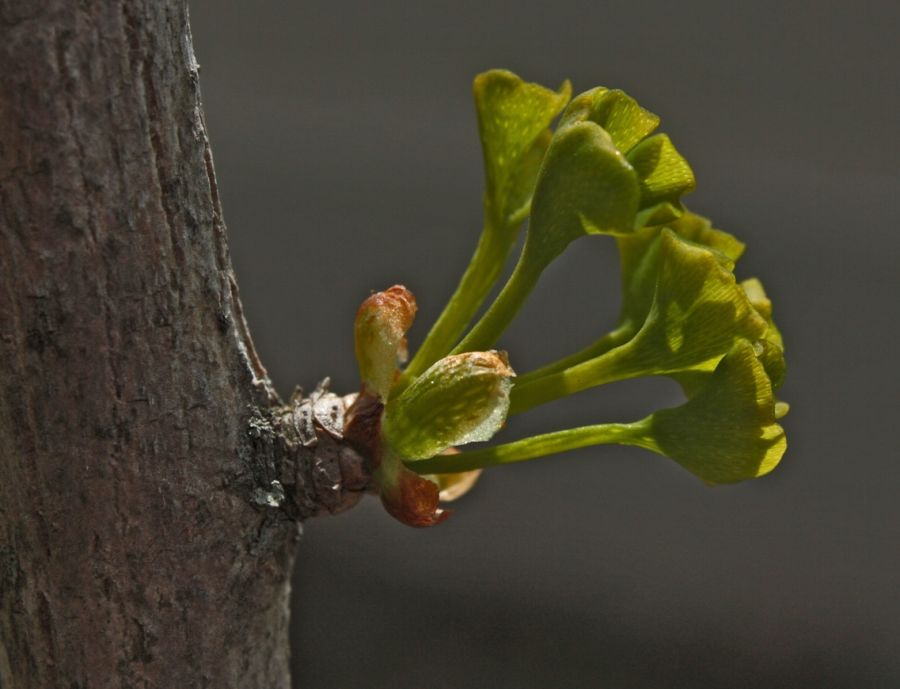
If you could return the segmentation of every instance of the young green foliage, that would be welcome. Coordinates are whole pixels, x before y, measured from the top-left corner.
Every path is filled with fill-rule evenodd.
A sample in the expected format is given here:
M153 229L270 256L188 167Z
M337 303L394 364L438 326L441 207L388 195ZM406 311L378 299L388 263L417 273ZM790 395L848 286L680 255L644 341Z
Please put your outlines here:
M595 357L555 372L531 379L517 385L513 397L512 413L517 413L565 395L614 381L642 376L669 375L711 371L737 339L759 340L767 331L766 322L751 305L743 288L737 284L728 267L729 261L713 250L688 242L665 227L647 249L642 279L635 279L625 297L632 318L641 313L648 302L642 325L628 341Z
M428 527L447 518L438 502L457 498L470 488L483 468L552 454L584 446L614 443L638 446L667 456L707 483L729 483L763 475L776 466L787 446L779 420L788 408L773 396L785 376L783 339L772 318L772 304L758 280L737 281L733 271L746 246L684 207L680 198L694 189L694 173L666 134L658 134L659 118L621 91L598 87L571 98L568 81L557 92L526 82L508 71L494 70L477 76L473 88L485 167L484 227L476 252L457 289L406 370L398 371L416 301L399 285L366 299L356 318L356 353L364 386L349 416L348 437L372 459L376 486L388 511L406 524ZM618 324L588 347L515 378L505 353L492 350L550 263L577 239L592 235L612 236L621 257L622 302ZM457 450L457 446L490 440L501 429L507 416L585 389L625 378L665 375L677 380L685 392L686 402L631 423L605 423L549 433L494 446ZM508 281L479 321L464 332L499 278L522 222L531 214L523 249ZM554 132L550 126L568 102Z
M620 91L597 88L578 96L566 110L552 139L537 179L532 206L532 214L522 254L509 280L492 306L455 349L454 353L493 346L517 313L537 283L543 270L577 238L595 234L628 235L656 218L671 219L681 213L679 197L693 189L694 181L690 168L665 137L644 138L655 129L658 119Z
M571 95L571 84L566 80L559 91L555 92L535 84L525 82L511 72L504 70L492 70L476 76L473 89L484 161L485 177L485 204L498 229L514 228L526 219L539 168L551 138L550 124L565 106Z
M505 261L516 241L519 228L528 215L537 176L551 138L550 124L565 106L571 96L571 85L566 80L557 92L522 80L510 72L503 70L492 70L476 76L473 89L485 168L484 227L475 253L456 290L409 365L397 389L398 393L415 377L448 352L464 331L498 279Z
M652 449L668 456L708 483L730 483L764 475L775 467L786 449L784 430L777 423L776 403L770 379L749 342L742 340L720 362L704 386L682 406L657 412L650 417L650 436L655 444Z

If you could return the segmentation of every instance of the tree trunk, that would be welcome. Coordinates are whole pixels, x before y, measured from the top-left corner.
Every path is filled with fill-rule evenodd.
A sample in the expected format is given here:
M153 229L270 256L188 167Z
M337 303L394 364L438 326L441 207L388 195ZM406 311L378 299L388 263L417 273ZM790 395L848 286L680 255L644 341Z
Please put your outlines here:
M247 334L231 267L204 121L185 3L181 0L0 0L0 689L135 687L288 687L288 581L300 522L313 513L339 510L353 503L367 483L363 460L341 442L342 399L320 391L318 398L281 406Z

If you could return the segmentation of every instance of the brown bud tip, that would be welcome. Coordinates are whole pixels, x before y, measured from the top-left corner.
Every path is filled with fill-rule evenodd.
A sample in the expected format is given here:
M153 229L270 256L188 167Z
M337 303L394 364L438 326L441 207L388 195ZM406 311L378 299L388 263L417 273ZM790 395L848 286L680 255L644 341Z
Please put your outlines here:
M357 312L357 320L375 312L383 312L393 321L404 334L411 325L417 311L417 303L412 292L402 285L394 285L386 290L373 293L363 301Z
M396 285L386 290L374 293L363 302L357 313L355 323L355 350L363 386L373 394L386 398L398 373L398 362L406 358L406 343L405 334L413 322L417 308L413 294L402 285Z

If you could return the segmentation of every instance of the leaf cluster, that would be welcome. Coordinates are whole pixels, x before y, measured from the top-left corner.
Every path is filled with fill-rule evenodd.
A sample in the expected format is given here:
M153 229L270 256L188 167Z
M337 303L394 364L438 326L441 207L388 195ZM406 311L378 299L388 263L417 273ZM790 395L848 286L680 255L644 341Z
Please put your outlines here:
M438 500L463 493L484 467L530 459L588 445L611 443L636 445L669 457L707 483L729 483L763 475L776 466L787 447L780 420L788 407L774 398L785 372L783 339L772 318L772 305L758 279L737 281L734 270L745 244L684 207L682 197L695 188L693 171L665 133L655 133L661 120L622 91L598 87L571 98L568 81L556 91L523 81L509 71L493 70L475 78L474 95L485 166L484 227L475 253L457 289L405 371L398 366L415 309L412 295L399 285L366 299L356 319L356 346L365 397L379 401L376 462L382 497L389 510L408 524L429 525L444 518ZM585 348L516 377L504 353L494 349L548 266L577 240L598 235L612 238L621 259L622 300L618 322ZM459 452L456 447L492 438L509 416L598 385L641 376L670 376L682 386L686 402L630 423L602 423ZM472 322L493 288L526 220L526 240L510 277L479 320Z

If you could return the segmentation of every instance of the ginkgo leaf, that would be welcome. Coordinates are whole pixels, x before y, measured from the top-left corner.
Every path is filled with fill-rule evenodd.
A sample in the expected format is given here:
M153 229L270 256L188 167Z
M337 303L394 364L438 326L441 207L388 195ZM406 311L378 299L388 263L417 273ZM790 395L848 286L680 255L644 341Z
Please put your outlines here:
M627 235L648 224L672 221L681 214L680 196L694 188L694 179L690 168L665 135L643 138L654 129L659 120L621 92L598 88L578 96L563 115L551 141L539 173L532 202L531 219L520 259L508 281L492 305L470 332L451 352L456 353L493 346L536 285L543 270L577 238L592 234Z
M608 233L613 234L631 232L640 199L640 186L634 170L614 144L608 133L595 123L586 120L558 129L551 143L538 179L532 207L532 217L522 258L523 263L544 267L554 259L574 240L587 234Z
M730 483L764 475L778 464L786 448L784 429L776 422L776 404L770 380L749 342L741 340L720 362L704 387L682 406L654 413L651 418L651 435L659 451L668 456L708 483Z
M684 239L711 248L722 266L730 270L743 252L744 244L731 235L721 230L713 228L709 220L687 210L680 217L664 226L645 227L628 234L615 236L619 251L622 291L622 302L619 318L615 328L581 350L517 378L516 384L525 384L544 376L556 373L599 356L629 341L644 323L655 296L658 267L660 235L665 226Z
M456 289L407 368L394 392L399 392L430 365L449 352L458 341L499 278L506 260L516 241L519 228L530 212L535 185L547 150L552 139L551 123L571 97L571 85L566 80L557 93L537 84L526 82L507 70L491 70L475 77L473 89L485 166L484 226L475 252Z
M639 142L650 134L658 127L660 120L658 116L640 106L636 101L621 90L596 87L585 92L573 99L560 120L560 128L582 121L591 121L601 126L610 136L616 148L626 154Z
M620 264L622 287L622 305L619 322L620 326L630 326L635 332L643 325L655 297L659 265L662 227L647 227L628 235L616 237L620 255ZM683 239L711 250L724 269L731 270L744 249L744 244L728 233L714 228L707 219L688 211L665 227Z
M614 145L609 135L597 123L583 121L557 129L542 165L532 203L531 218L523 251L511 276L491 306L465 338L457 344L452 353L483 350L493 346L515 316L538 281L543 270L574 240L587 234L631 232L640 197L638 180L632 168Z
M713 227L709 219L690 211L686 211L676 220L667 224L668 228L684 239L696 244L705 246L727 257L731 262L733 266L743 254L746 248L745 244L729 233Z
M623 291L623 305L620 323L630 322L638 327L643 324L653 300L659 259L658 242L662 227L645 227L629 235L616 237L620 255L620 266ZM669 229L683 239L713 250L729 260L731 269L743 252L745 245L727 232L714 228L709 220L690 211L685 211L679 218L665 225Z
M783 338L773 319L773 308L771 300L768 297L760 280L756 278L751 278L740 282L750 302L758 312L766 321L769 329L766 334L766 338L783 350L784 348Z
M710 372L739 338L755 342L766 334L767 324L750 303L743 289L715 251L683 239L666 227L655 240L656 246L647 255L655 267L653 297L642 326L630 340L595 357L539 377L529 376L516 384L511 396L511 413L518 413L569 394L614 381L643 376L674 375L687 387L696 376L688 372ZM636 313L646 308L650 282L643 279L636 287L633 302Z
M641 191L640 210L635 220L635 227L658 225L676 220L683 212L680 197L694 190L695 182L693 172L687 162L675 148L666 134L657 134L642 141L629 151L626 157L634 168L639 178Z
M534 83L526 82L511 72L504 70L491 70L477 76L472 84L483 151L486 180L486 197L499 221L504 225L511 224L529 204L540 164L550 140L549 125L565 106L571 95L571 85L567 80L556 92Z
M731 272L722 265L713 250L684 241L667 228L660 235L660 260L654 300L643 327L628 346L634 350L633 355L648 375L690 370L711 370L738 339L754 341L763 337L767 329L766 322L752 306Z
M757 355L769 375L775 389L779 388L783 383L786 371L786 366L784 356L784 345L782 336L773 319L772 312L772 304L766 294L762 284L757 278L751 278L740 283L751 304L765 320L767 324L767 330L763 339L756 343Z

